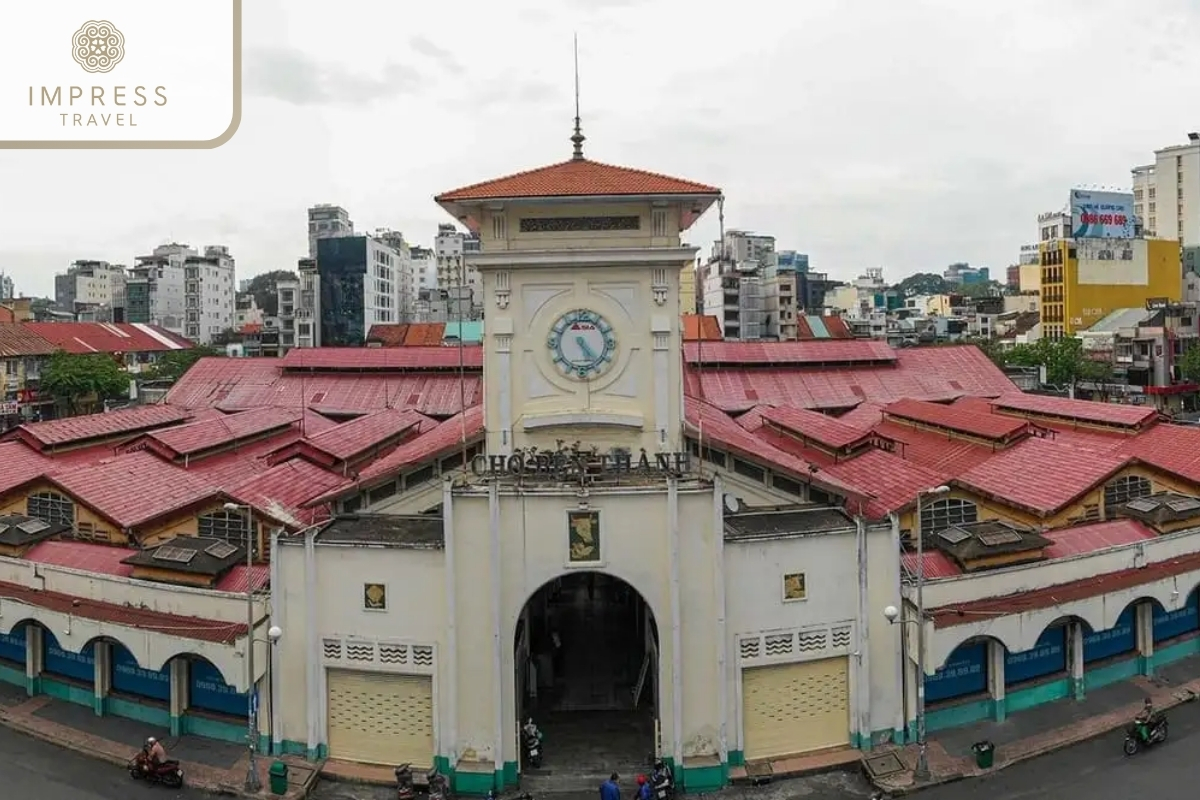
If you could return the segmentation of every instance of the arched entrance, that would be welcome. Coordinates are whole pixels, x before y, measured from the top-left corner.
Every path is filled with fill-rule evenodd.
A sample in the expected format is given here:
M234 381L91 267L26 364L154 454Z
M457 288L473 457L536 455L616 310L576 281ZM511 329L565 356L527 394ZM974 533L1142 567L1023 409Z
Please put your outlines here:
M651 609L639 592L626 582L605 572L582 571L560 576L536 590L522 610L513 636L518 736L520 727L531 716L545 734L543 770L559 774L564 771L605 773L614 769L627 775L631 769L645 768L647 758L656 751L658 692L658 629ZM519 744L523 772L530 771Z

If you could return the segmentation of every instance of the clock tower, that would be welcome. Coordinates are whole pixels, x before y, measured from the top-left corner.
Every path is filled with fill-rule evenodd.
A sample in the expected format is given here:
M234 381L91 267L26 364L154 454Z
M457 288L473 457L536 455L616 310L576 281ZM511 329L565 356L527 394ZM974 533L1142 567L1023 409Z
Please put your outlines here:
M461 224L480 234L481 250L467 261L481 275L484 298L484 407L488 453L500 456L524 448L554 449L560 441L601 449L627 448L633 455L682 450L681 271L692 266L697 248L682 244L680 236L722 195L717 188L664 175L595 162L583 157L583 139L577 124L571 160L442 193L435 200Z

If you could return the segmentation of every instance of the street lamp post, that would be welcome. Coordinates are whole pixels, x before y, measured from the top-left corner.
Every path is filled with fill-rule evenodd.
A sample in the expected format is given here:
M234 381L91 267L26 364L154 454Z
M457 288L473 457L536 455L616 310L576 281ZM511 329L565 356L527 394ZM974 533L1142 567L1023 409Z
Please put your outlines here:
M901 618L899 610L893 606L886 607L882 612L890 624L903 623L916 623L917 673L916 689L917 697L917 732L918 758L914 776L915 780L926 780L929 776L927 755L925 699L925 665L924 590L925 576L924 553L924 534L922 522L922 505L924 498L943 495L951 491L949 486L942 485L918 492L916 499L916 552L917 558L916 581L916 619Z
M248 766L244 789L249 792L258 792L261 788L261 781L258 774L256 761L257 739L257 699L258 695L255 677L254 649L256 640L254 636L255 624L254 604L253 559L253 535L251 509L247 506L229 502L222 506L226 512L239 514L245 512L247 516L247 526L245 542L247 575L246 601L248 626L247 630L246 663L248 695L247 725ZM269 644L275 644L282 635L281 629L273 625L268 631Z

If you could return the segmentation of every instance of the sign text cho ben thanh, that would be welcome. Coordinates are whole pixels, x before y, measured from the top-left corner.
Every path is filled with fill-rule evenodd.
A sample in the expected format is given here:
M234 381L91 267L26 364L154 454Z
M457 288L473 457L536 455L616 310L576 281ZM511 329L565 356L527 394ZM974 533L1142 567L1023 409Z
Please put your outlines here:
M565 450L557 451L519 450L509 455L479 454L472 461L472 472L479 477L524 477L552 479L580 479L588 477L631 475L658 475L663 477L686 474L691 470L691 454L687 452L664 452L649 454L643 449L636 458L630 453L617 452L606 454Z

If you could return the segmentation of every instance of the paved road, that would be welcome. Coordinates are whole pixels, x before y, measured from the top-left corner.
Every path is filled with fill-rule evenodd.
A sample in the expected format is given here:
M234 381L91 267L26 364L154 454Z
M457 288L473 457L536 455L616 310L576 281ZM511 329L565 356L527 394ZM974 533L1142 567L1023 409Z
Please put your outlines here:
M195 790L174 791L158 786L149 786L133 782L123 770L113 765L88 758L26 736L0 726L0 797L45 800L198 800L211 797Z

